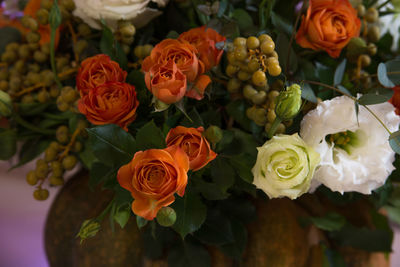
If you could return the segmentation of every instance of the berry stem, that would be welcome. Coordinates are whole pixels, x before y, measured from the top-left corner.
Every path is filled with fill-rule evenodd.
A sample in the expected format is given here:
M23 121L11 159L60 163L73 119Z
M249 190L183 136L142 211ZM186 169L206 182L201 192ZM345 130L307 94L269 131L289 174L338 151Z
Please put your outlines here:
M62 153L59 157L59 161L62 161L63 158L67 156L72 146L75 142L75 141L81 130L80 128L77 128L74 132L70 140L70 141Z
M77 41L77 35L74 30L72 26L71 22L68 21L67 24L67 26L71 35L73 43L73 47L75 48ZM79 57L78 53L74 51L75 61L78 65L79 63Z

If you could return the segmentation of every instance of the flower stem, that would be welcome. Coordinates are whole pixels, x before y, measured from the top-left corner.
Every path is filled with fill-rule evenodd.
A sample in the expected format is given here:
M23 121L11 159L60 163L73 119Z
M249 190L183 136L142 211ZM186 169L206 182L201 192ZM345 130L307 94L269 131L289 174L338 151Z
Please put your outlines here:
M276 117L269 130L267 136L269 139L272 138L272 137L275 133L279 125L282 121L279 117Z

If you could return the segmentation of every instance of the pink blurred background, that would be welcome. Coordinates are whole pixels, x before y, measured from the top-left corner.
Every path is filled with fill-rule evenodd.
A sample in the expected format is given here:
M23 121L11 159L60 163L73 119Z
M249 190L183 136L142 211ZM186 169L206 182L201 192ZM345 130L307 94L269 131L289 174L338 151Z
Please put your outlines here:
M33 199L33 187L29 185L25 182L25 176L28 171L34 168L34 164L29 164L21 168L7 172L11 164L7 162L0 162L0 267L44 267L48 266L45 253L43 239L44 230L47 212L57 192L61 188L50 188L50 196L48 200L40 202ZM395 226L395 239L393 247L394 252L391 259L392 266L400 266L400 230L398 226Z

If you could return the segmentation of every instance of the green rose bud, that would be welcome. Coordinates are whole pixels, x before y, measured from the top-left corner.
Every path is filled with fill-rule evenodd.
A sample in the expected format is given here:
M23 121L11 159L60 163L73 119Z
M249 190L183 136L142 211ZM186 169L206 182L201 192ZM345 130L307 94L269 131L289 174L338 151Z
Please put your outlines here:
M205 132L204 134L207 140L210 142L215 144L221 141L223 137L223 133L221 129L217 126L210 126Z
M101 227L98 221L97 220L89 219L90 220L85 220L82 224L79 232L76 236L81 238L81 243L86 239L92 237L94 237L100 229Z
M314 149L307 145L297 134L291 135L277 135L260 147L258 147L258 154L256 163L252 170L254 177L253 184L258 188L264 191L270 198L287 197L294 199L309 191L311 181L316 167L320 161L320 155Z
M360 55L365 53L367 50L367 45L364 39L363 39L359 37L356 37L351 39L346 48L346 54L348 58L352 58L352 59L356 58Z
M9 94L3 91L0 91L0 116L4 116L7 117L11 115L12 113L12 102L11 98Z
M286 90L280 92L279 96L277 97L275 110L276 116L280 118L283 121L289 120L296 116L300 110L302 102L301 99L301 87L297 84L292 84L292 85L286 88Z
M171 226L175 223L176 219L176 213L173 208L169 207L163 207L162 209L158 211L157 216L156 218L158 223L162 226L167 227Z

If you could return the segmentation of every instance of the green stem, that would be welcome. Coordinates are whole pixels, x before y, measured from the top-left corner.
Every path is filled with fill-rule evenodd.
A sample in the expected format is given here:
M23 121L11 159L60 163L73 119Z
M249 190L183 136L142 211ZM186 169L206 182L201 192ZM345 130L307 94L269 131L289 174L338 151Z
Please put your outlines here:
M115 201L115 199L113 199L103 211L95 220L98 220L96 221L101 222L106 215L112 207Z
M384 7L392 1L393 0L387 0L387 1L378 6L377 9L378 11L382 8Z
M34 132L40 133L44 135L53 135L57 132L55 130L43 129L36 126L26 121L21 117L15 113L13 117L16 122L22 126Z
M276 117L269 130L267 136L269 139L272 138L272 137L275 133L279 125L282 121L279 117Z

